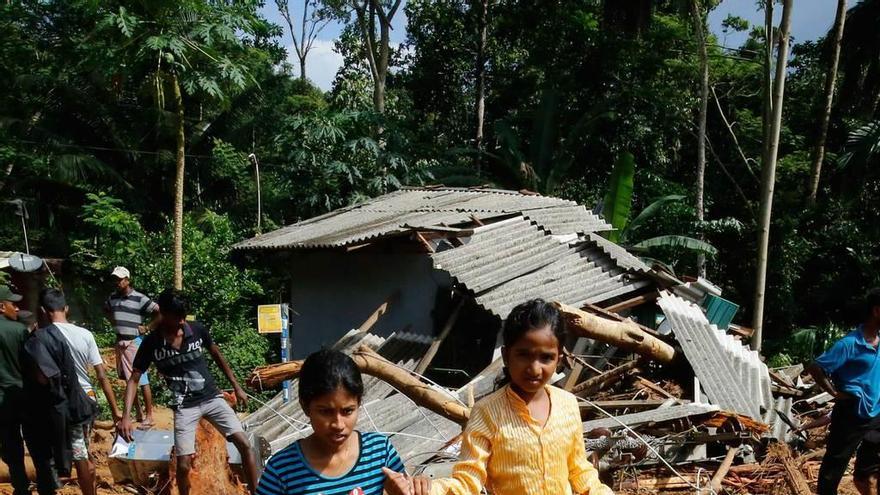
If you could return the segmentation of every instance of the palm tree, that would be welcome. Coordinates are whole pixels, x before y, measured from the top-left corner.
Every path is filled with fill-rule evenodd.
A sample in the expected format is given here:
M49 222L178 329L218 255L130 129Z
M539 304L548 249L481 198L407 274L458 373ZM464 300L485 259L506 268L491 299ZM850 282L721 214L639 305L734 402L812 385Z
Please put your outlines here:
M173 103L175 150L174 225L174 287L180 289L183 285L183 256L182 249L186 138L186 101L222 101L228 98L230 93L244 88L251 79L243 62L247 49L241 38L254 33L258 22L254 5L192 0L163 0L151 2L136 2L123 0L108 6L102 27L109 38L108 43L109 50L116 55L121 67L131 65L148 67L147 77L160 108L165 108L165 92L170 89ZM131 78L143 78L144 74L133 73Z

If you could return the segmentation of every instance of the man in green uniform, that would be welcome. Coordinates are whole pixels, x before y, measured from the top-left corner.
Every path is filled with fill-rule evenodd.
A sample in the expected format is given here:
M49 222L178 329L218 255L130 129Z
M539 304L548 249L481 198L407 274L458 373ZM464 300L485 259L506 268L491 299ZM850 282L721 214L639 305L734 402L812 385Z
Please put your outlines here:
M25 471L22 432L21 402L22 396L22 377L19 357L28 333L26 327L18 321L18 308L16 303L23 298L5 285L0 285L0 452L3 462L7 464L10 474L14 495L30 494L28 478Z

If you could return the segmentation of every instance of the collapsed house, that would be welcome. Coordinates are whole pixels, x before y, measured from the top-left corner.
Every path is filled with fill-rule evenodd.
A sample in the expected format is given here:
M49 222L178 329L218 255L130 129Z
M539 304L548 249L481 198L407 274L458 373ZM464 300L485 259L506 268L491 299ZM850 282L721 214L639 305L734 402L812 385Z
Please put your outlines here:
M292 355L298 359L325 345L350 353L364 345L446 397L467 406L492 391L499 371L498 337L503 319L517 303L539 297L593 318L612 332L600 334L584 326L566 342L565 366L555 383L581 397L586 446L594 461L608 471L624 466L698 463L728 455L725 445L757 445L764 439L793 440L797 421L792 414L792 398L803 394L793 382L769 371L759 355L741 342L750 331L731 323L738 306L721 298L721 290L704 280L681 281L663 269L652 267L600 234L612 229L602 218L574 202L522 192L475 188L407 188L243 241L233 248L241 256L257 255L287 275L290 289ZM460 425L378 378L369 378L358 428L388 434L409 469L441 476L455 457ZM279 394L245 420L246 429L259 441L264 459L311 432L299 406L294 382L288 402ZM746 447L735 452L743 462L755 461L756 448ZM645 345L650 341L669 350L662 360ZM260 369L249 383L261 387Z

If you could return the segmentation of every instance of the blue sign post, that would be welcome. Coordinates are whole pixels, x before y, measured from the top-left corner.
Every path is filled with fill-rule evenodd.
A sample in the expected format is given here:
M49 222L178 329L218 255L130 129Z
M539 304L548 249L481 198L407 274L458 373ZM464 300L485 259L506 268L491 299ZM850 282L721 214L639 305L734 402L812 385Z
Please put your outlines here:
M285 363L289 361L289 346L290 342L289 335L289 309L287 304L281 304L281 319L282 323L281 342L281 361ZM285 380L283 383L283 403L288 403L290 399L290 380Z

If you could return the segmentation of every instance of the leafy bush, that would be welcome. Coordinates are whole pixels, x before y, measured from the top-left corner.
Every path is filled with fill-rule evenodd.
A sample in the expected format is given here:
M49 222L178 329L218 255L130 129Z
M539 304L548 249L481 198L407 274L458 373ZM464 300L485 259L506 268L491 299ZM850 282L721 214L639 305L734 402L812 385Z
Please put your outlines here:
M768 362L769 366L774 367L790 366L796 364L808 364L846 334L849 330L842 326L832 323L824 326L804 328L796 330L783 340L768 342L768 350L771 356Z
M185 291L191 304L191 314L209 327L215 342L219 345L237 378L242 379L255 367L264 364L269 350L269 342L256 331L252 318L252 309L263 292L255 271L236 267L228 259L227 250L237 239L228 217L208 211L185 215L183 234ZM88 230L74 241L74 252L71 256L82 276L94 282L105 280L114 266L123 265L131 270L133 287L153 297L171 285L173 271L171 250L173 226L170 221L161 232L146 232L137 216L125 210L122 201L102 194L89 194L81 217ZM90 328L109 328L109 322L92 320ZM225 381L215 368L215 373L222 387Z

